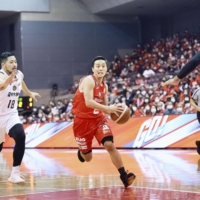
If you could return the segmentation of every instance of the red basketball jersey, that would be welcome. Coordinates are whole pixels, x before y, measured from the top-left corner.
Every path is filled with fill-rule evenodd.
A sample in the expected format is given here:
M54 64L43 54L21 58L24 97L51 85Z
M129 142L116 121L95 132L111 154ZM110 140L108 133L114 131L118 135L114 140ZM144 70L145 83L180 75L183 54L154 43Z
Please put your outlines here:
M80 91L79 87L78 88L75 94L73 101L73 105L72 112L76 117L83 118L95 118L99 117L103 115L103 112L92 108L90 108L86 106L84 96L82 91ZM96 76L90 75L94 80L95 82L95 86L93 90L93 99L98 103L102 104L105 95L106 89L106 85L103 83L102 85L98 83L98 82L95 77ZM82 78L79 84L79 86L83 79L87 77L87 76L83 78Z

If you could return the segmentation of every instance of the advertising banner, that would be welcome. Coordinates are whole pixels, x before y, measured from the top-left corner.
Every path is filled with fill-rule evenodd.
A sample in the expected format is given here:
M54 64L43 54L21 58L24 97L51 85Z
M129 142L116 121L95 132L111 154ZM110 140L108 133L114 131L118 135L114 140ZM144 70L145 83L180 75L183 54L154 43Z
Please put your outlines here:
M121 148L192 148L196 147L195 142L196 140L200 140L200 126L196 117L196 114L189 114L185 115L170 115L149 117L131 118L127 123L120 125L117 124L111 120L108 120L112 130L114 137L114 143L116 147ZM57 123L34 124L24 125L26 136L26 148L77 148L78 146L74 137L73 132L73 122L61 122ZM4 147L10 147L14 146L14 141L6 133L6 142L4 143ZM103 148L98 143L94 137L93 142L93 147L98 148Z

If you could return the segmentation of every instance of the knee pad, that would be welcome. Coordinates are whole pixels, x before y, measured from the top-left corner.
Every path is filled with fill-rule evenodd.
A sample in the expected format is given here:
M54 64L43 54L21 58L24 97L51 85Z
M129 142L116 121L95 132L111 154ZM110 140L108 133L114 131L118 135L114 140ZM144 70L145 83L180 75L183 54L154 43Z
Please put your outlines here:
M109 141L113 142L113 136L107 136L103 138L101 142L104 147L104 143L107 141Z
M23 128L23 125L21 124L17 124L15 125L10 129L8 135L9 133L9 136L16 140L20 139L20 140L24 139L24 141L26 136Z

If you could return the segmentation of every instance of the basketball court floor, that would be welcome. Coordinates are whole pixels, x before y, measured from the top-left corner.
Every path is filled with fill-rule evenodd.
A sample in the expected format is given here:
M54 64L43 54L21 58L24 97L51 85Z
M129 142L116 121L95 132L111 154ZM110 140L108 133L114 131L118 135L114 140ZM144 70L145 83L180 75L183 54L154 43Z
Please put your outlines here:
M200 200L200 157L195 150L120 150L124 164L126 169L136 174L137 178L129 188L125 189L122 184L118 172L112 164L106 151L102 149L97 150L93 150L94 155L93 160L89 163L80 163L77 157L77 150L57 149L26 149L26 151L21 169L23 175L26 181L25 185L12 184L7 181L12 165L12 149L4 149L0 155L0 199L9 200L63 200L67 199L74 200L91 200L95 199L102 200L163 200Z

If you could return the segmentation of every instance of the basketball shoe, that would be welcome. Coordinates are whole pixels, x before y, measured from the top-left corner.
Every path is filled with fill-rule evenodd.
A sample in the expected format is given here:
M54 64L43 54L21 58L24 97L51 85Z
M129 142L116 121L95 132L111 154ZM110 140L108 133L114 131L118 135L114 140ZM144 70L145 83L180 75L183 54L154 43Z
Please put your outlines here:
M132 172L128 173L128 171L120 175L120 179L121 179L125 187L126 188L131 185L134 180L135 180L136 176L132 173L130 173Z
M15 183L25 183L25 180L23 179L24 177L20 175L19 166L15 167L13 167L10 177L8 178L8 182Z

